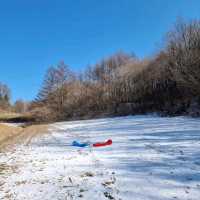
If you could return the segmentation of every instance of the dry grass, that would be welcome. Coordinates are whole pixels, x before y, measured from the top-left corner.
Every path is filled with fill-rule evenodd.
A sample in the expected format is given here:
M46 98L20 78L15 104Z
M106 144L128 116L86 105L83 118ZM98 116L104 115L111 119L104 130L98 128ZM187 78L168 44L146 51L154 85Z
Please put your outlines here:
M20 117L21 115L16 113L8 112L7 112L0 110L0 122L2 120L16 118L16 117Z
M24 128L18 127L14 127L2 124L0 124L0 144L4 142L10 138L11 138L19 134L23 129Z
M48 132L48 126L46 125L34 125L23 128L21 127L14 127L3 124L0 124L0 148L1 150L6 148L9 147L9 149L12 148L13 144L19 143L23 143L26 145L28 145L34 137L39 136L43 134Z
M48 133L48 125L33 125L29 126L23 129L22 133L20 134L21 138L20 136L20 142L21 140L24 144L28 145L34 137L40 136L46 133Z

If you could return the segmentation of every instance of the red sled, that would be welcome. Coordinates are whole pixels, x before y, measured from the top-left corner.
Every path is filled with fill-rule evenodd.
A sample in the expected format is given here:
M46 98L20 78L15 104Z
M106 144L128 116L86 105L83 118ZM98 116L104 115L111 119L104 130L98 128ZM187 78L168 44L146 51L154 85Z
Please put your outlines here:
M93 144L93 147L101 147L105 146L112 145L112 140L110 139L105 142L100 142Z

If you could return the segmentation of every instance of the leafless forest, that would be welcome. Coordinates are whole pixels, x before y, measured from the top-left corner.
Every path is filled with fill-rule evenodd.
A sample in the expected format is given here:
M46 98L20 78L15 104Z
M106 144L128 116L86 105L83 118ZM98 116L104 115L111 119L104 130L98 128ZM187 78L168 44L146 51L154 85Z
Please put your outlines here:
M53 121L71 119L77 119L106 116L114 116L134 114L155 113L172 116L177 115L183 115L200 116L200 20L195 20L188 22L178 19L172 30L166 34L163 46L155 55L149 58L139 59L134 55L120 51L109 57L105 58L91 66L86 66L84 73L74 73L66 63L61 61L58 65L50 67L46 73L42 86L35 100L28 105L22 101L17 101L13 107L16 112L30 112L33 117L38 121ZM9 102L10 92L7 86L0 84L0 107L4 109L9 107Z

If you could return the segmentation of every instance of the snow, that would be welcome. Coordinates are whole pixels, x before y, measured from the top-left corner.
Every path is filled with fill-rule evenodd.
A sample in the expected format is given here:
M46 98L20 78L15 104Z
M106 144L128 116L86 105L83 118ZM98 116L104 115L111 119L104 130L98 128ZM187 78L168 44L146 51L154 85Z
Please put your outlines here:
M13 150L0 153L0 199L30 200L65 199L74 200L78 199L89 200L104 200L108 199L123 200L171 200L175 199L184 200L200 200L200 120L183 117L169 118L162 118L155 116L130 116L128 117L122 117L57 123L50 125L49 132L51 133L32 139L30 144L20 144L15 146ZM72 140L78 140L81 142L89 141L92 143L98 141L104 141L108 139L113 139L113 145L100 148L80 148L71 146Z
M0 123L0 124L12 127L21 127L26 124L24 123Z

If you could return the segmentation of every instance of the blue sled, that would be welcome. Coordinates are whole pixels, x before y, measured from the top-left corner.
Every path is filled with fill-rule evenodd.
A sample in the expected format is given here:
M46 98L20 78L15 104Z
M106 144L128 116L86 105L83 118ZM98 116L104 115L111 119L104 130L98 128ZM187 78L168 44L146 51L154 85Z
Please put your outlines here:
M79 147L86 147L90 145L87 143L80 143L76 141L73 141L72 146Z

